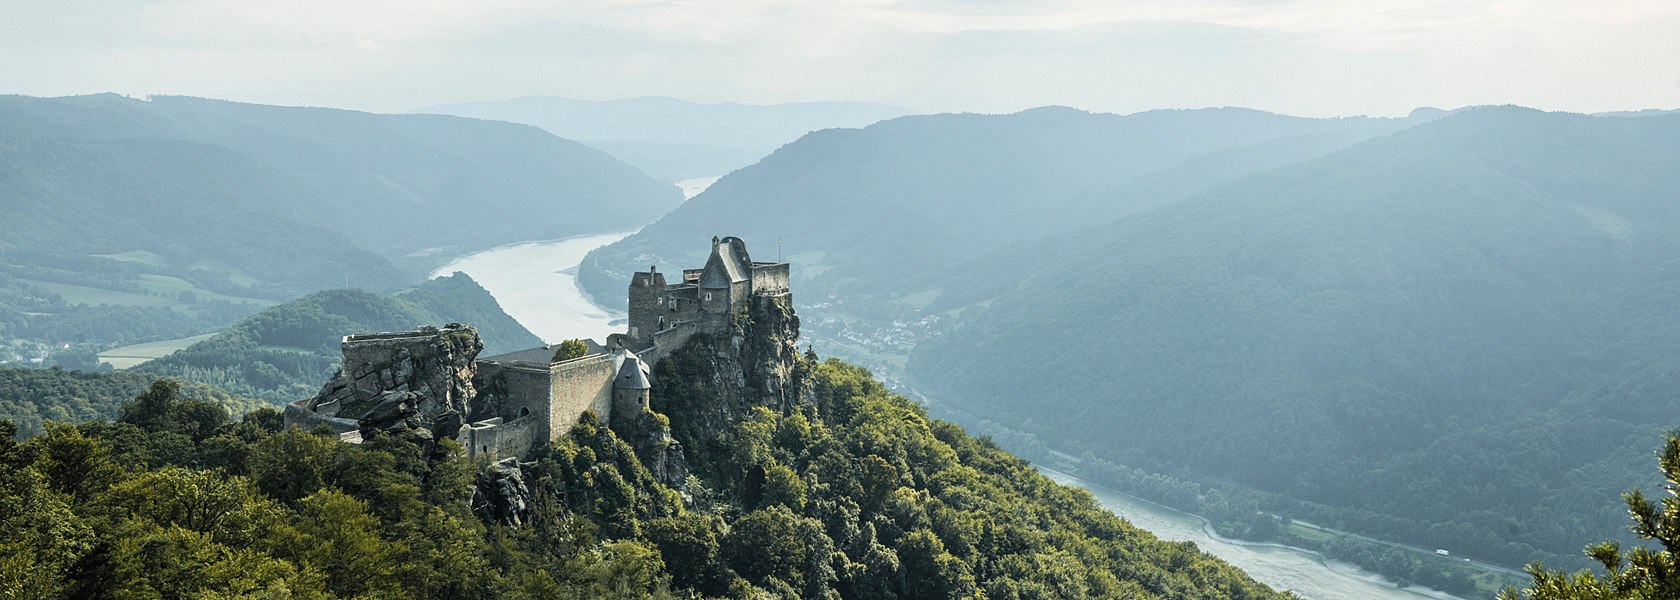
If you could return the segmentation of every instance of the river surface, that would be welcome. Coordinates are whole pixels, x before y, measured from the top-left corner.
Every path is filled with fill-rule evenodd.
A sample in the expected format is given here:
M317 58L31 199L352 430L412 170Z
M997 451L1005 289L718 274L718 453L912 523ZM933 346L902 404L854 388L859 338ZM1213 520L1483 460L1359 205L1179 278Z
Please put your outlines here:
M1397 588L1379 576L1350 564L1328 561L1309 551L1273 544L1240 542L1210 535L1200 517L1145 501L1055 470L1039 467L1041 472L1059 483L1083 488L1091 492L1103 507L1164 540L1193 542L1203 551L1218 557L1246 572L1255 579L1280 590L1289 590L1308 600L1402 600L1455 599L1451 595L1421 588Z
M600 344L609 334L624 331L623 325L612 323L625 317L623 310L610 310L593 304L577 285L575 274L577 266L590 250L621 240L634 231L579 236L560 240L529 242L500 246L458 258L435 271L433 277L446 276L458 271L466 273L494 296L504 311L546 342L553 343L575 338L591 338Z
M468 273L496 298L504 310L548 343L585 336L603 342L608 334L623 331L622 312L597 306L578 288L574 275L577 265L590 250L622 239L633 231L507 245L464 256L435 271L434 277L460 271ZM1195 542L1200 549L1219 557L1274 588L1290 590L1309 600L1403 600L1450 599L1454 597L1422 589L1398 589L1378 576L1349 565L1324 560L1308 551L1269 544L1240 543L1210 535L1199 517L1150 503L1057 471L1040 469L1057 482L1089 489L1102 506L1164 540Z

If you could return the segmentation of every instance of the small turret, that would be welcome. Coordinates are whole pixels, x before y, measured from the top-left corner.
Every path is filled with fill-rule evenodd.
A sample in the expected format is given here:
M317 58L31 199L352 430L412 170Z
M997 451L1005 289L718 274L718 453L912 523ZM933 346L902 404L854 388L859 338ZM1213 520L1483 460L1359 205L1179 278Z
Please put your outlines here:
M626 349L613 383L613 419L623 419L649 409L650 404L651 384L647 365L631 352Z

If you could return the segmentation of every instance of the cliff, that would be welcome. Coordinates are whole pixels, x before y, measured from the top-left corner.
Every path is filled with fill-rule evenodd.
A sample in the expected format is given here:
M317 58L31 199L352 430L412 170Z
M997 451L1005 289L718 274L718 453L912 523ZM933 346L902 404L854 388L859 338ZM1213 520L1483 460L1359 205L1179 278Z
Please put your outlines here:
M734 325L723 335L698 334L690 338L684 347L655 364L651 409L668 417L675 440L698 451L689 453L690 468L712 473L711 458L718 454L719 435L743 420L754 407L765 407L781 414L793 410L799 402L803 369L796 346L799 335L799 320L790 303L774 297L753 297L746 311L735 316Z
M376 431L391 433L413 433L426 441L440 436L455 437L471 412L471 402L477 395L473 382L474 362L483 345L474 327L454 322L442 328L424 327L414 332L352 335L342 342L346 370L339 371L315 397L287 407L288 423L325 424L343 434L356 429L364 438Z

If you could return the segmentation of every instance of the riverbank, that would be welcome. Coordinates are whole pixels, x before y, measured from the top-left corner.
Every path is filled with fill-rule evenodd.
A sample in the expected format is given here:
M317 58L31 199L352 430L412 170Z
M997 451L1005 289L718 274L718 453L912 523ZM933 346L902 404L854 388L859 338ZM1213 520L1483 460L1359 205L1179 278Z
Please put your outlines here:
M1258 580L1279 589L1287 589L1308 600L1338 600L1348 598L1383 600L1465 600L1441 591L1413 586L1403 588L1380 576L1352 565L1329 559L1315 551L1269 542L1249 542L1220 536L1206 518L1143 499L1046 467L1038 466L1039 471L1059 483L1080 487L1091 492L1101 505L1136 525L1153 533L1162 539L1194 542L1203 550L1242 569Z

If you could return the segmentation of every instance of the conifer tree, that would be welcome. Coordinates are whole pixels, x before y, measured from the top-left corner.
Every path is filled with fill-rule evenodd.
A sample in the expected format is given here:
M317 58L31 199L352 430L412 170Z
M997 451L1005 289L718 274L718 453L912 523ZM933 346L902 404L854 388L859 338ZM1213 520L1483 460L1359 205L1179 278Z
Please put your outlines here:
M1660 547L1655 548L1640 546L1624 551L1616 541L1607 541L1589 546L1585 552L1607 571L1604 577L1585 570L1573 575L1547 569L1539 564L1530 565L1527 570L1533 578L1531 586L1520 593L1511 588L1501 593L1500 600L1518 600L1525 597L1535 600L1664 600L1680 598L1680 493L1680 431L1669 433L1665 446L1657 455L1664 478L1667 495L1658 502L1650 500L1638 489L1626 492L1624 498L1634 524L1629 527L1641 540L1655 540Z

